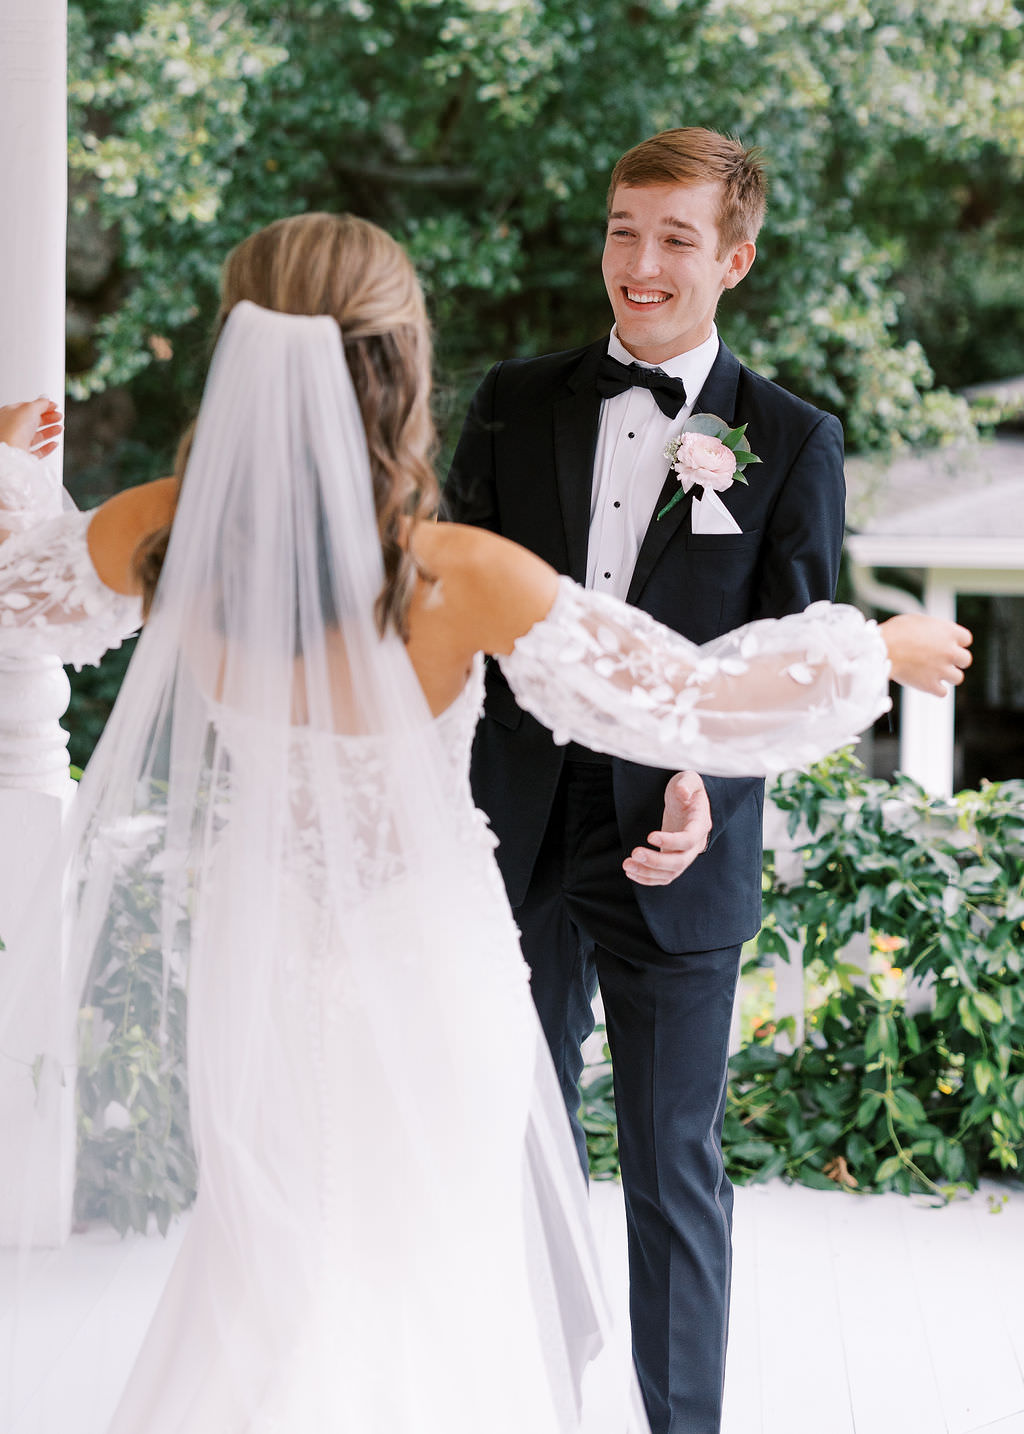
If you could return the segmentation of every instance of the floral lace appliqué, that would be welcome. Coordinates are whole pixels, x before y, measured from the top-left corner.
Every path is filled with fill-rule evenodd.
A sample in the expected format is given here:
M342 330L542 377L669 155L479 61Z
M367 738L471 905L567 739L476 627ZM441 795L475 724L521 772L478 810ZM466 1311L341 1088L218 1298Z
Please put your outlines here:
M44 521L0 543L0 654L16 656L56 655L75 668L98 663L108 649L115 648L141 625L141 601L119 594L100 581L89 555L86 538L91 513L70 511Z
M888 706L888 655L877 627L854 608L821 603L783 619L758 621L698 647L639 610L562 578L552 611L516 642L513 653L498 660L519 705L551 729L557 743L573 740L603 753L662 768L690 768L722 776L765 775L809 763L850 740Z

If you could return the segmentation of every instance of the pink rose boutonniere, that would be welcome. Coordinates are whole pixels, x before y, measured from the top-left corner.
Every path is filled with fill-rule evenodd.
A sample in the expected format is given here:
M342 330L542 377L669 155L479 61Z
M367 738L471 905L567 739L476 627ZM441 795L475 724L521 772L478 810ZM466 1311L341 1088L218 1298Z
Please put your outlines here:
M679 479L680 489L657 514L659 521L696 485L718 493L723 492L735 481L747 483L742 471L747 465L761 461L746 445L744 436L747 424L734 429L715 415L702 413L694 415L684 423L680 433L668 443L664 451Z

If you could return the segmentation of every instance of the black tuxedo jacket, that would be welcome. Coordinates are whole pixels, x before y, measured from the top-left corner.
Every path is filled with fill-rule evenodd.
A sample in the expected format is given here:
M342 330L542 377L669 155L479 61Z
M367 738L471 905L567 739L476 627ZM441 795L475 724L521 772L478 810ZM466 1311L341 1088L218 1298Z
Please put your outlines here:
M747 427L747 442L763 462L747 469L748 486L735 482L721 497L743 531L737 534L693 534L688 498L647 528L626 600L699 644L751 620L803 610L811 601L833 598L841 553L845 499L842 431L839 422L741 365L723 344L694 408ZM446 517L493 530L527 547L581 584L585 578L593 472L601 401L593 383L608 342L604 339L583 349L497 364L484 379L471 404L445 489ZM735 945L755 934L760 924L763 781L706 777L714 824L708 849L669 887L633 887L653 939L668 953ZM549 815L565 754L545 728L519 709L496 663L488 662L486 707L473 749L473 792L499 839L498 858L513 907L523 901ZM614 792L623 856L661 826L665 787L672 773L614 759ZM678 488L668 477L656 513Z

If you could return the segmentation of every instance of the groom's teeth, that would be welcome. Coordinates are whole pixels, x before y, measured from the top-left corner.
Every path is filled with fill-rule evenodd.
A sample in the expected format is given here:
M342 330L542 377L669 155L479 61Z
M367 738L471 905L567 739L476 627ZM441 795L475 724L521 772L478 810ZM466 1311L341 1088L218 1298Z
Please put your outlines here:
M626 289L627 297L633 302L646 304L651 303L660 303L666 301L669 295L663 294L640 293Z

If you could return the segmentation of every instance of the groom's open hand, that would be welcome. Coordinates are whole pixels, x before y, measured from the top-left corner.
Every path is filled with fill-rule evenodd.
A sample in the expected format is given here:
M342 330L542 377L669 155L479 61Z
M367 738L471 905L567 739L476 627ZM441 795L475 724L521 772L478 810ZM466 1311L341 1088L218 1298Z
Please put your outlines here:
M654 886L668 885L684 872L707 847L712 827L710 804L702 779L697 772L688 771L675 774L666 788L662 829L648 834L649 847L636 847L622 865L629 878L639 884Z

